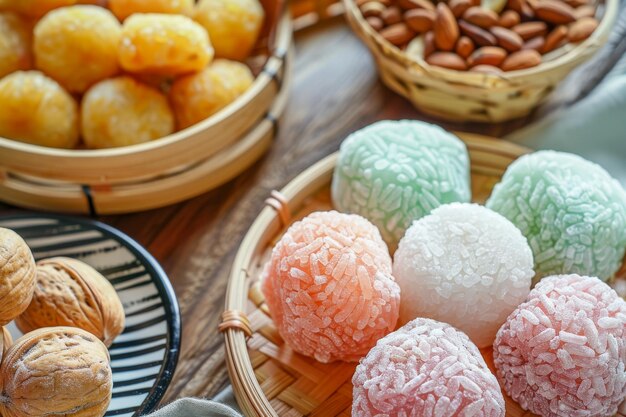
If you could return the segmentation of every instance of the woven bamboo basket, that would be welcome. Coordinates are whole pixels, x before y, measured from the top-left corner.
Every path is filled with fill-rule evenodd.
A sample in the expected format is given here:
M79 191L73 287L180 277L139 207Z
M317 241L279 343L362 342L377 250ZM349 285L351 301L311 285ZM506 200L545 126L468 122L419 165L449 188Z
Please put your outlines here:
M268 148L275 134L277 122L284 109L289 85L289 69L292 56L292 22L283 2L270 0L264 1L268 26L258 43L252 62L262 62L259 72L250 88L234 102L214 115L195 125L166 137L145 143L117 148L94 150L79 149L75 150L49 148L0 138L0 200L11 204L50 211L108 214L138 211L162 206L183 200L205 192L233 178L255 162Z
M283 342L274 325L260 289L259 277L275 243L290 224L314 211L331 209L330 184L338 154L333 154L300 174L278 193L274 192L244 238L233 264L226 296L226 309L220 329L224 334L228 369L237 401L243 412L247 417L304 416L351 416L352 389L351 380L356 364L340 362L323 364L294 352ZM475 202L483 203L510 163L530 150L513 144L472 134L460 134L470 152L473 198ZM506 398L507 417L533 417L510 398ZM481 351L489 366L493 369L491 348ZM622 278L626 277L626 269L617 274Z
M500 75L456 71L430 65L421 59L410 58L404 52L387 41L367 23L353 0L343 0L347 19L353 30L369 49L374 58L382 81L392 90L411 101L416 108L425 113L443 119L457 121L500 122L524 116L528 114L547 97L560 81L579 65L590 58L606 42L618 14L619 0L607 0L598 7L599 26L589 38L577 45L569 44L558 50L558 54L551 59L546 60L538 66L528 69L508 72Z

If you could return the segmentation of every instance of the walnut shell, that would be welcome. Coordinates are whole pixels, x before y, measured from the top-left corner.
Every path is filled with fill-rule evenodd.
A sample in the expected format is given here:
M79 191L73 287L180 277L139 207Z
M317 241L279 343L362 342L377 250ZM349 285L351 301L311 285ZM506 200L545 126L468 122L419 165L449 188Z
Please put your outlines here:
M32 254L29 248L22 238L16 233L9 229L0 228L0 326L6 325L25 310L28 306L32 297L35 285L35 262Z
M25 333L39 328L53 326L67 326L80 328L93 334L109 346L113 341L124 329L124 310L121 302L115 290L107 279L90 266L78 260L62 257L43 259L37 263L36 285L31 305L15 320L19 329Z
M0 375L2 386L0 397L0 411L4 417L38 417L51 416L102 417L106 411L111 398L113 384L109 353L103 343L93 335L81 329L69 327L50 327L33 331L19 338L7 352L0 366Z
M11 335L7 328L3 326L1 329L0 334L0 360L3 358L6 353L7 350L12 346L13 342L12 336Z

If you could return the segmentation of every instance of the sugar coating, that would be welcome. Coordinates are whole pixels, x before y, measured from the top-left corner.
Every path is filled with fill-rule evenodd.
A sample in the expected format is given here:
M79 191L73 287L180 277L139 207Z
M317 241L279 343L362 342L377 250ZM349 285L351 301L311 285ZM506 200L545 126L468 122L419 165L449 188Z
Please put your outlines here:
M250 55L256 43L263 25L265 12L259 0L199 0L196 6L193 18L206 29L215 49L215 53L218 58L223 58L242 61Z
M43 146L65 148L72 148L77 145L79 137L79 125L78 106L73 97L69 94L55 81L38 71L17 71L6 76L0 80L0 136Z
M394 329L397 322L400 298L400 291L391 274L391 260L386 246L376 228L363 217L330 211L314 213L293 224L274 247L270 260L265 267L262 278L262 290L281 336L290 347L296 351L325 363L336 360L357 361L366 354L376 341Z
M400 310L400 322L405 323L418 317L430 318L448 323L465 332L480 348L491 345L498 330L508 316L528 295L534 274L532 253L525 238L513 224L501 215L476 204L453 203L439 206L428 215L414 222L403 237L394 256L393 273L401 290L403 300Z
M70 92L82 93L95 83L115 75L119 70L117 55L121 34L121 26L113 14L104 8L91 5L78 5L53 10L42 18L35 26L33 45L35 60L37 68L56 80Z
M123 69L129 72L168 75L177 75L201 70L213 59L214 51L206 31L203 27L186 16L154 13L137 13L127 18L123 24L121 41L119 47L119 61Z
M243 63L222 59L216 59L208 67L197 73L183 76L174 81L170 90L169 95L176 117L178 129L183 129L201 121L225 107L246 91L254 81L254 76L248 67Z
M540 151L521 157L510 165L500 183L496 185L486 205L511 220L527 238L533 252L537 277L567 273L596 276L605 281L619 269L626 249L626 193L620 184L601 167L576 155L552 151Z
M484 417L505 417L504 400L495 376L489 370L478 349L464 333L444 323L428 319L418 318L380 340L372 350L360 362L353 377L353 397L352 416L364 417L375 416Z
M102 81L90 88L84 96L81 105L81 125L84 143L91 148L104 148L124 146L145 142L165 136L173 132L174 128L174 118L166 97L158 90L141 83L128 76L121 76L115 78Z
M607 285L598 279L571 274L544 278L532 290L527 300L512 313L498 333L494 346L494 360L499 380L508 394L525 409L545 417L580 417L584 416L603 417L613 416L626 395L626 302Z
M339 158L334 172L331 189L334 206L341 211L359 214L365 217L378 227L383 237L391 247L395 247L412 221L422 217L441 204L452 202L470 202L469 159L465 145L456 137L437 126L417 121L399 121L384 121L373 124L348 136L341 145Z
M30 27L27 21L16 14L10 13L0 13L0 78L17 70L29 70L32 66L31 45L32 39Z
M193 12L194 0L108 0L108 6L118 19L122 21L134 13L155 13L178 14L189 15Z

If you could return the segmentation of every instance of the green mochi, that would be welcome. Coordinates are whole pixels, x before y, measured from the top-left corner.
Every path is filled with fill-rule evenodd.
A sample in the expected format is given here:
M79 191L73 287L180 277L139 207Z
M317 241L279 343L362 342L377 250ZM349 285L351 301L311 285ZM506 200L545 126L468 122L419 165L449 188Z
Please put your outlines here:
M509 166L502 179L495 187L486 205L506 217L516 225L527 238L533 252L537 280L544 276L572 273L597 277L605 281L612 277L620 267L626 248L626 190L600 166L573 154L551 151L540 151L521 157Z
M413 221L429 214L431 210L443 204L455 202L469 202L471 197L468 153L465 145L460 139L437 126L422 122L405 120L377 122L348 136L341 145L338 162L335 168L331 188L333 204L340 211L358 214L366 218L378 227L384 239L393 249Z

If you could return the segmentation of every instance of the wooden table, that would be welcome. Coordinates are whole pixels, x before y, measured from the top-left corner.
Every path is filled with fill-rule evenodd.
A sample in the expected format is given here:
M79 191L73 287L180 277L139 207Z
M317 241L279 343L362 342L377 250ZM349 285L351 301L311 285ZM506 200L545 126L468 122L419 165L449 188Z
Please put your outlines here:
M163 403L185 396L211 397L229 382L224 360L223 340L217 329L223 307L229 269L241 240L272 189L279 189L303 170L323 157L337 150L341 141L351 132L378 120L407 118L435 121L420 114L406 101L385 88L378 80L372 59L365 48L348 29L342 19L338 18L296 33L296 58L291 96L275 144L266 156L240 177L213 191L182 203L142 213L102 217L101 220L124 231L148 249L162 265L172 281L179 300L183 322L182 350L174 377ZM446 128L499 136L525 124L524 120L498 125L460 124L439 123ZM609 55L580 73L574 89L568 88L567 100L588 86L589 73L599 74L606 66ZM0 212L14 212L20 210L0 204ZM556 105L564 105L563 100L555 100Z

